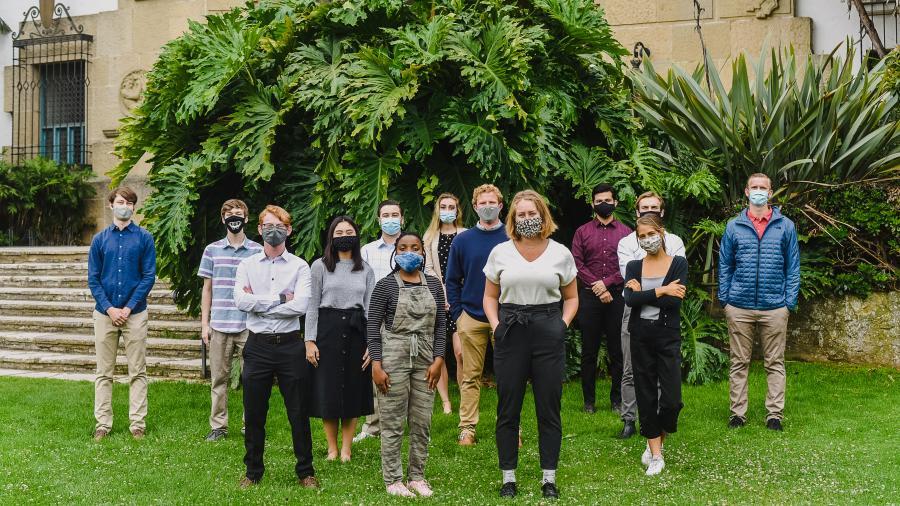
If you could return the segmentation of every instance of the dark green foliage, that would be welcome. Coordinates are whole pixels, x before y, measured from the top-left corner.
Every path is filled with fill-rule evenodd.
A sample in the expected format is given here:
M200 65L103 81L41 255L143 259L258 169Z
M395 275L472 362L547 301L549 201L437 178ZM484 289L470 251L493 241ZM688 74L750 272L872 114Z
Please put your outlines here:
M12 166L0 161L0 244L13 245L19 244L68 245L79 244L89 225L85 220L87 200L95 195L94 187L88 182L94 174L90 168L64 165L42 158L27 160L22 166Z

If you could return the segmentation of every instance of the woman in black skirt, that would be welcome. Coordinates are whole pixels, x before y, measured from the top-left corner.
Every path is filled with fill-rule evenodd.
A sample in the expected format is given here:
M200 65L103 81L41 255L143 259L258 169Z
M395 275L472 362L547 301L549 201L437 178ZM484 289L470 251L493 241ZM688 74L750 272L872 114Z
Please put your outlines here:
M362 260L357 226L349 216L339 216L332 221L329 227L323 257L312 263L311 270L311 294L305 325L306 358L314 366L312 377L311 416L322 418L328 446L327 460L335 460L338 456L337 434L340 421L342 441L340 457L343 462L350 461L352 440L358 417L372 414L374 410L370 362L366 342L366 311L375 283L373 270Z

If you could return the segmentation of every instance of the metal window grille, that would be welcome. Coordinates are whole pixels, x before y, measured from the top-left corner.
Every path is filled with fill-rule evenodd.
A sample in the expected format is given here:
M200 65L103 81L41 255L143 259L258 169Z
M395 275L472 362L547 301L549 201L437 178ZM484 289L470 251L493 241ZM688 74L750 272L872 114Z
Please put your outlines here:
M868 17L871 21L881 43L888 52L900 43L898 28L900 28L900 11L897 0L863 0L860 4ZM879 59L874 42L866 29L860 15L859 37L861 62L867 59L874 61ZM848 1L848 10L854 6Z
M66 164L90 165L90 150L87 140L89 69L93 37L83 33L83 26L76 26L64 4L55 4L52 17L44 19L38 7L32 7L26 12L18 33L13 34L14 53L12 71L13 127L10 155L12 164L20 164L28 159L41 156Z

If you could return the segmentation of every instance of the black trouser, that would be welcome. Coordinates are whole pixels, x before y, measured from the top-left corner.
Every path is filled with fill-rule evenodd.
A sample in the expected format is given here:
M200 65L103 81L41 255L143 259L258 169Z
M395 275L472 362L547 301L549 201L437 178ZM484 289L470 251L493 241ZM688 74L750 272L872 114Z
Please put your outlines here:
M596 391L597 359L602 338L607 345L607 364L611 378L610 401L613 406L621 405L621 385L623 369L623 362L621 342L621 329L624 307L621 285L609 288L609 292L613 298L612 302L604 303L588 288L580 288L579 296L578 322L582 337L581 379L584 404L592 404L596 403Z
M298 479L314 475L310 425L307 407L309 393L308 368L305 356L305 345L300 334L297 330L287 334L258 334L250 333L243 352L244 362L242 377L245 421L245 453L246 476L253 481L261 480L264 472L263 454L266 435L266 421L273 380L277 376L279 389L283 397L288 419L291 426L294 453L297 460L295 468Z
M681 397L681 339L679 330L658 325L656 321L640 319L631 336L631 351L640 426L640 434L649 439L658 437L663 433L673 433L677 431L677 420L683 405Z
M538 427L540 463L542 469L555 470L558 464L562 434L560 410L563 384L565 377L565 324L562 319L560 303L533 306L501 305L499 317L500 321L495 333L494 367L498 394L496 437L500 470L512 470L517 467L518 455L518 439L521 411L528 380L532 383Z

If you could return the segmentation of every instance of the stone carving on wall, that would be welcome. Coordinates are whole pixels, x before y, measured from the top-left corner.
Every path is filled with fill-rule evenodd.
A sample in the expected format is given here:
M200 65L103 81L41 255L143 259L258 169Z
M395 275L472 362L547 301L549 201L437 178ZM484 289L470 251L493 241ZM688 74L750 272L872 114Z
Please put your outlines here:
M754 12L757 19L764 19L770 15L774 10L778 8L779 4L779 0L754 0L751 8L747 9L747 12Z
M131 71L124 76L120 85L119 95L121 107L126 114L131 112L138 104L145 87L146 81L146 70L139 69Z

